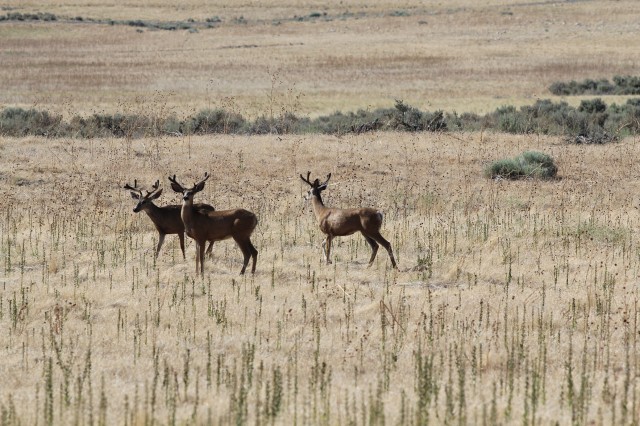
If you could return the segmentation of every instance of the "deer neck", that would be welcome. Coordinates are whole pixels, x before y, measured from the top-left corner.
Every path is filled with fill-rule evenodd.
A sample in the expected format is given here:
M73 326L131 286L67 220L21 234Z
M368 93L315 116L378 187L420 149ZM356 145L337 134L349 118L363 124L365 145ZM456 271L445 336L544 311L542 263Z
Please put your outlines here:
M193 199L191 198L187 200L183 200L183 202L181 212L181 216L182 220L185 225L186 229L187 228L191 227L188 225L191 224L193 220L193 214L194 216L193 207Z
M320 195L314 195L311 200L314 213L314 214L319 222L325 214L325 213L328 209L324 204L322 199Z
M156 223L160 222L162 218L160 208L153 203L154 202L150 202L145 206L144 210L150 219L155 223Z

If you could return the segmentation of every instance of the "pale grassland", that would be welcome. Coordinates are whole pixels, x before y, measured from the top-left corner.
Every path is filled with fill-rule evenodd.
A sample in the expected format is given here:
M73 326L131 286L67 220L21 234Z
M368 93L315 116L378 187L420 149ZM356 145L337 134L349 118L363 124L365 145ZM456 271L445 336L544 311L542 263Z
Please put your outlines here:
M638 422L638 309L640 263L638 206L640 141L631 138L608 146L570 146L555 138L485 134L411 134L377 133L350 137L201 137L189 139L93 140L0 139L0 191L0 318L2 357L0 367L0 418L4 424L161 424L188 423L313 424L570 423L622 424ZM169 237L156 264L152 258L157 235L147 217L132 212L132 201L122 185L135 179L147 185L159 178L166 188L160 203L178 202L165 177L175 173L186 182L197 180L205 170L213 175L198 200L222 208L244 207L258 213L260 223L253 240L260 253L257 274L239 277L241 254L231 241L216 243L203 280L194 275L194 244L188 243L188 261L182 261L176 237ZM334 244L332 266L320 262L320 233L302 196L306 188L297 175L309 170L316 176L334 175L324 200L331 206L375 205L385 211L383 231L394 247L401 271L391 271L383 250L372 268L366 269L369 252L362 236L343 237ZM533 148L555 157L561 178L553 181L493 181L482 178L484 164Z
M0 106L36 106L69 115L108 112L134 112L155 107L152 99L163 98L159 103L182 117L205 107L226 107L251 118L285 111L314 116L331 112L393 106L395 98L422 109L485 113L503 105L523 105L551 96L547 89L554 81L604 77L637 73L640 55L636 40L640 29L640 4L635 1L544 2L517 1L393 2L383 0L371 2L349 1L334 3L271 0L267 2L181 2L158 1L141 3L97 2L5 2L12 12L52 12L62 19L56 23L0 22ZM224 20L218 27L191 33L187 31L162 31L118 25L114 26L63 21L76 16L96 19L201 20L216 16ZM314 12L328 15L298 23L293 17L307 17Z
M0 140L0 425L11 424L449 424L640 423L638 392L639 177L640 141L632 138L606 146L575 146L547 137L484 134L421 134L375 133L357 136L290 136L75 140L25 138ZM108 112L188 115L206 107L223 107L250 117L287 112L314 116L329 112L392 106L396 98L420 108L486 112L504 104L524 105L549 96L547 88L553 81L638 74L640 6L636 1L547 2L458 0L441 3L374 1L205 2L7 1L0 12L51 12L61 19L56 23L0 22L0 106L32 106L69 116ZM207 171L213 175L199 199L219 209L245 207L259 216L254 242L259 252L257 274L240 277L241 254L232 242L218 242L202 280L195 273L194 244L189 240L184 262L175 236L169 236L157 262L152 259L158 236L146 215L132 213L133 201L121 185L134 180L149 186L158 178L166 188L159 204L178 203L165 178L174 173L187 184ZM360 235L334 241L333 266L320 261L321 234L303 197L306 188L297 175L309 170L319 178L334 173L324 199L330 206L377 206L386 213L382 232L392 243L401 271L392 271L383 249L371 269L366 267L370 249ZM561 178L551 181L493 181L482 178L485 163L533 149L553 156ZM201 20L219 15L222 24L193 33L64 21L75 16L98 19ZM298 22L293 17L327 12L326 17Z

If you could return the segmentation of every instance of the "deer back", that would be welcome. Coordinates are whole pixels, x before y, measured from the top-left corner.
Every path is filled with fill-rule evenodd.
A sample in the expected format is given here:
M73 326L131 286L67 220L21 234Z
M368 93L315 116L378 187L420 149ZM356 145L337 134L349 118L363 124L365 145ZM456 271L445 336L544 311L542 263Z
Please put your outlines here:
M327 208L319 219L319 227L323 233L335 236L343 236L350 235L356 232L363 232L367 233L378 231L382 224L382 213L376 209L370 208L359 208L343 209Z
M182 217L187 235L195 239L200 240L218 241L230 238L241 238L250 236L257 225L257 217L253 213L243 209L239 209L218 211L205 211L183 205Z

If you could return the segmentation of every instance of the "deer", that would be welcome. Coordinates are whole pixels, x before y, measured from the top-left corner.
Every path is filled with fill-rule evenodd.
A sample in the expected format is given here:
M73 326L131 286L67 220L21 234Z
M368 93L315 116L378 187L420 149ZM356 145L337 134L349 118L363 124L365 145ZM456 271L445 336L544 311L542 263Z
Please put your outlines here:
M251 273L255 273L258 252L252 243L250 238L258 223L258 219L254 213L244 209L238 209L219 211L203 211L195 207L193 200L195 195L203 190L210 175L205 173L204 178L190 188L186 188L178 182L175 175L169 178L173 191L182 194L183 201L181 211L181 217L185 227L186 235L196 241L196 274L204 275L204 246L207 241L219 241L233 238L243 253L243 265L239 275L244 274L250 258L252 258L252 266Z
M398 269L392 250L391 244L381 235L380 230L383 220L383 214L380 210L373 208L356 208L344 209L325 207L321 195L322 191L326 190L332 173L328 174L326 179L322 184L317 178L311 183L309 171L305 179L301 173L300 178L311 187L304 199L311 199L313 211L321 231L327 236L322 243L322 247L327 264L331 264L330 254L332 240L338 236L347 236L359 232L363 235L372 250L368 267L372 267L380 244L387 250L393 268Z
M131 197L138 202L132 211L136 213L144 210L153 223L159 234L158 244L155 252L154 259L157 259L166 235L177 234L180 241L180 246L183 256L186 261L184 242L184 225L181 218L181 205L168 205L159 207L152 202L162 194L162 188L159 187L159 179L154 184L151 191L147 191L143 194L142 189L138 187L137 180L134 180L134 185L125 184L123 188L131 191ZM197 204L195 208L205 211L215 211L213 207L207 204ZM211 241L206 254L211 255L213 243Z

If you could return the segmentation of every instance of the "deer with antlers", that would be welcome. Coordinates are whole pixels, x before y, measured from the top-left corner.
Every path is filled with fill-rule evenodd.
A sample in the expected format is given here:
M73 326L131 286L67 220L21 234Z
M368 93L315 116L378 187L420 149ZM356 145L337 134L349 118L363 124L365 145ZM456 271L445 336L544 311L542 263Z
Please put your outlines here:
M206 180L210 177L206 172L203 180L196 183L190 188L185 188L176 180L176 176L169 177L173 191L183 194L183 201L181 212L181 216L187 235L196 241L197 252L196 257L196 273L204 274L204 246L207 241L218 241L233 238L243 253L244 259L240 274L244 274L250 258L252 258L252 266L251 273L255 272L258 251L253 245L250 238L258 222L256 214L244 209L204 212L194 207L193 199L196 194L204 189Z
M325 207L320 193L327 188L331 173L329 173L325 182L321 183L316 179L311 183L310 178L310 172L308 172L306 180L301 173L300 178L311 187L306 197L311 198L313 210L321 231L327 236L322 245L327 264L331 263L330 256L331 244L334 237L341 236L347 236L359 232L364 236L372 251L368 266L371 266L376 256L380 244L388 251L393 269L397 269L391 245L380 233L383 218L383 214L380 210L373 208L362 208L342 209Z
M136 214L141 211L145 211L155 226L159 234L159 238L154 258L157 258L164 241L166 235L173 234L177 234L180 241L180 246L183 256L186 260L184 242L184 235L185 229L181 217L181 205L169 205L158 207L152 201L159 198L162 193L162 188L159 187L159 181L155 181L151 191L146 191L144 195L142 189L138 187L137 180L134 180L134 185L125 184L124 189L130 190L131 197L138 202L133 210ZM195 208L204 212L216 210L208 204L196 204ZM207 250L207 254L211 254L213 242L212 240Z

